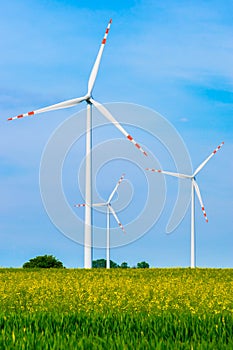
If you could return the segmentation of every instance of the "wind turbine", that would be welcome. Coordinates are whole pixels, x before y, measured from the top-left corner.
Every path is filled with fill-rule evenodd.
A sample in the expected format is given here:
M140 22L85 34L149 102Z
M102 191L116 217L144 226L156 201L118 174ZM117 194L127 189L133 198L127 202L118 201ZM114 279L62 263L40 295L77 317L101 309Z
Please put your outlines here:
M151 168L149 168L145 169L154 172L160 173L178 178L191 180L191 268L195 268L196 264L195 239L195 191L199 200L204 217L206 222L208 222L207 216L206 213L202 199L199 187L196 180L196 177L198 174L207 163L216 153L223 145L224 143L223 141L197 168L192 175L188 175L184 174L170 172L162 170L159 170Z
M62 102L13 117L7 119L10 121L50 111L72 107L86 100L87 106L86 135L86 154L85 177L85 201L88 205L85 209L85 221L84 244L84 268L92 268L92 196L92 162L91 158L92 138L92 105L94 105L99 112L105 117L131 142L147 157L147 154L128 132L127 132L104 106L92 98L92 93L96 79L105 45L112 21L112 19L110 19L103 38L94 64L89 77L87 89L87 93L83 96Z
M111 201L119 186L122 181L123 181L125 174L123 174L120 178L108 199L107 202L99 203L94 203L93 202L92 207L106 207L106 219L107 217L106 224L106 267L110 269L110 213L112 214L121 229L125 232L124 228L117 216L115 210L112 208ZM83 204L76 204L75 207L85 207L89 205L85 203Z

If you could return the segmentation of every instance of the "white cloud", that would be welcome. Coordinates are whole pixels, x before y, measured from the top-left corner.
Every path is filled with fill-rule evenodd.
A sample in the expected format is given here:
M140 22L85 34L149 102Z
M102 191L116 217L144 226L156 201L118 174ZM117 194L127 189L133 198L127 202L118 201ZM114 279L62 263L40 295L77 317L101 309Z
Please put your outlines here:
M182 117L184 118L180 118L180 122L181 122L185 123L189 121L188 118Z

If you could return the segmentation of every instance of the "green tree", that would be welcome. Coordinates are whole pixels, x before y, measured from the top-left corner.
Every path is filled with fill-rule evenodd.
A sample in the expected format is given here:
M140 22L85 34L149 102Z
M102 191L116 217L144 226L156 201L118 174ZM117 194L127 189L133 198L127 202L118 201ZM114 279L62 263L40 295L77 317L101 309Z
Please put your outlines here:
M96 259L98 260L93 260L92 263L92 267L95 268L106 268L106 260L104 259Z
M92 263L92 267L95 268L106 268L106 259L96 259L98 260L93 260ZM117 268L119 267L118 264L111 260L110 261L110 268Z
M120 266L118 264L111 260L110 261L110 268L117 268Z
M53 256L51 255L46 255L42 256L38 256L29 260L29 261L23 264L23 268L62 268L64 267L61 261L60 261Z
M147 262L143 261L138 263L137 264L137 268L149 268L149 264Z
M120 266L120 268L129 268L130 266L129 267L127 262L122 262Z

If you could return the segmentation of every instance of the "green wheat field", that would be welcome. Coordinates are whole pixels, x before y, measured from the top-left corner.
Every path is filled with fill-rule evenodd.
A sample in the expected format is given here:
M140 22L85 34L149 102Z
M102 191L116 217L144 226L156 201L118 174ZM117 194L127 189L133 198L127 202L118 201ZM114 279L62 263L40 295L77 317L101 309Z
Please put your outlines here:
M96 269L89 270L77 269L0 269L0 349L40 350L53 349L59 350L92 349L124 349L141 350L152 349L208 349L233 349L233 269Z

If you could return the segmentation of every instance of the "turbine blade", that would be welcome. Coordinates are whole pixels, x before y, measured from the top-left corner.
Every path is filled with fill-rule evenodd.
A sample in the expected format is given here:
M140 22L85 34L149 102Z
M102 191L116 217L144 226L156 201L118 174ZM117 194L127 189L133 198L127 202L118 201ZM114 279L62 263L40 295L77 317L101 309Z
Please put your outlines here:
M110 195L108 199L108 203L110 203L110 202L117 190L121 182L123 181L125 174L122 174L122 175L116 185L114 189Z
M86 99L86 95L82 97L73 99L62 102L46 107L33 111L23 114L19 115L14 117L8 118L8 122L9 121L16 119L19 119L27 116L31 116L37 114L55 110L72 107L85 100Z
M195 179L192 180L196 193L200 203L203 214L206 222L208 222L207 214L206 213L202 199L199 187L196 181L195 180Z
M119 129L121 133L137 147L146 157L147 155L147 154L138 143L134 140L132 136L128 134L128 133L112 115L103 105L96 101L91 98L90 101L99 111L102 114L111 122L113 123L115 127Z
M193 175L195 177L200 171L207 163L217 152L219 150L221 150L219 149L223 146L224 142L222 142L210 155L210 156L205 159L198 167L195 171Z
M110 28L112 21L112 19L111 18L106 29L105 34L101 43L101 45L98 53L93 67L89 78L88 85L88 95L91 96L92 92L98 72L100 64L101 59L106 42L107 38Z
M180 178L188 179L191 178L191 177L192 176L188 175L177 173L170 172L158 169L150 168L146 168L146 170L150 171L164 174L175 177Z
M95 203L91 205L93 206L91 207L98 207L105 206L108 204L106 203Z
M95 203L91 205L93 206L91 207L96 207L105 206L108 204L106 203ZM81 203L83 204L76 204L73 206L78 207L84 207L89 205L85 203Z
M110 210L119 226L122 230L125 234L126 233L124 228L117 216L115 211L114 210L111 206L112 205L108 205L109 210Z

